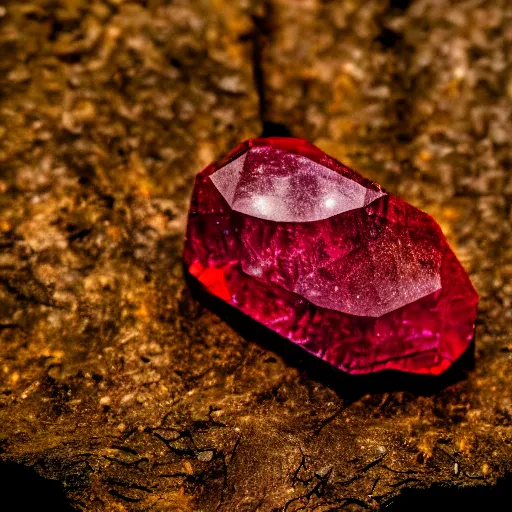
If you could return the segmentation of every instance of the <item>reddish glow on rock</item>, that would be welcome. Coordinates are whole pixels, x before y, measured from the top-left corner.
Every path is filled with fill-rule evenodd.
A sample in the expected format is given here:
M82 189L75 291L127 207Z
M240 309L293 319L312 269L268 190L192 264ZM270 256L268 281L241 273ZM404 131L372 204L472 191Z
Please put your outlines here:
M197 176L190 209L184 255L189 270L207 290L259 322L341 370L355 374L391 369L422 374L438 374L445 370L465 351L472 340L478 297L466 273L447 243L437 223L429 216L400 199L387 194L379 186L348 168L303 139L267 138L246 141L233 150L226 158L207 167Z

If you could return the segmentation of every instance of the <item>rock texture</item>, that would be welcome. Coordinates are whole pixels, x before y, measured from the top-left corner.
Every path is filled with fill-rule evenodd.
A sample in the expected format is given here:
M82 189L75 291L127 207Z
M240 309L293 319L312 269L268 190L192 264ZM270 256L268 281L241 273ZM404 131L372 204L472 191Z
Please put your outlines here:
M0 484L4 496L21 483L20 500L58 488L60 509L153 511L404 510L423 505L441 509L455 504L490 507L509 484L512 467L512 226L512 118L512 14L507 2L417 0L413 1L221 0L131 1L115 0L9 0L0 6L0 311ZM191 292L183 273L181 254L189 196L195 173L244 138L260 135L262 127L269 133L287 132L305 137L437 218L481 295L474 356L438 380L414 380L391 376L370 379L348 378L325 371L306 356L248 327L231 313L209 308Z

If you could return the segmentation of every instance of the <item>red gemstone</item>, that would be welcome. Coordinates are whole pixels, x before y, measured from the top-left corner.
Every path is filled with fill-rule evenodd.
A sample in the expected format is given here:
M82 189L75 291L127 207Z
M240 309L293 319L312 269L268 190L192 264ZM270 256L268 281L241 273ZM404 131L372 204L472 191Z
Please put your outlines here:
M184 257L188 270L210 292L309 352L348 373L360 374L389 369L422 374L439 374L449 367L467 348L473 336L478 297L466 273L449 246L437 223L429 216L402 200L388 194L379 186L348 168L303 139L285 138L259 138L243 142L224 159L207 167L196 178L189 215Z

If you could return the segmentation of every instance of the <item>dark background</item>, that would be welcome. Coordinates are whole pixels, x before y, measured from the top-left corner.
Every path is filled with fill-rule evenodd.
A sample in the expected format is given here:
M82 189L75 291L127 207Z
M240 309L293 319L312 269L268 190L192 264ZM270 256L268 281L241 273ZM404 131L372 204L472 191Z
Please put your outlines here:
M512 120L512 15L508 1L478 1L156 0L7 0L0 10L0 490L15 500L11 510L68 510L240 511L429 510L503 510L500 500L510 482L512 454L512 227ZM368 379L351 379L329 371L272 336L237 329L235 319L214 313L192 294L183 274L181 254L189 197L195 173L243 139L263 132L302 136L437 218L481 296L474 351L444 377L430 381L383 375Z

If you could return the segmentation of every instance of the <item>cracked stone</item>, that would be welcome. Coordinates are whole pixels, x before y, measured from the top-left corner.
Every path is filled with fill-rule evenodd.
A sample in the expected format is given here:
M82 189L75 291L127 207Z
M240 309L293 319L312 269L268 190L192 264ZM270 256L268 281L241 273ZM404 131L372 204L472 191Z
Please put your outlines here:
M0 291L0 492L17 510L50 510L228 512L243 510L390 510L500 510L509 495L512 456L511 425L512 226L510 209L512 145L495 133L512 133L509 51L511 27L507 0L492 2L332 2L284 0L147 1L71 0L64 2L3 0L0 13ZM240 140L260 135L262 125L268 134L300 135L437 219L480 294L474 369L456 367L433 380L404 374L376 374L362 378L338 373L333 381L327 367L291 344L249 343L191 296L182 272L183 237L194 175ZM22 62L31 79L16 82L6 79ZM204 449L216 455L207 463L196 458ZM71 112L73 134L67 130L64 112ZM107 408L98 405L105 396L112 398ZM461 78L453 72L462 66L468 72Z

